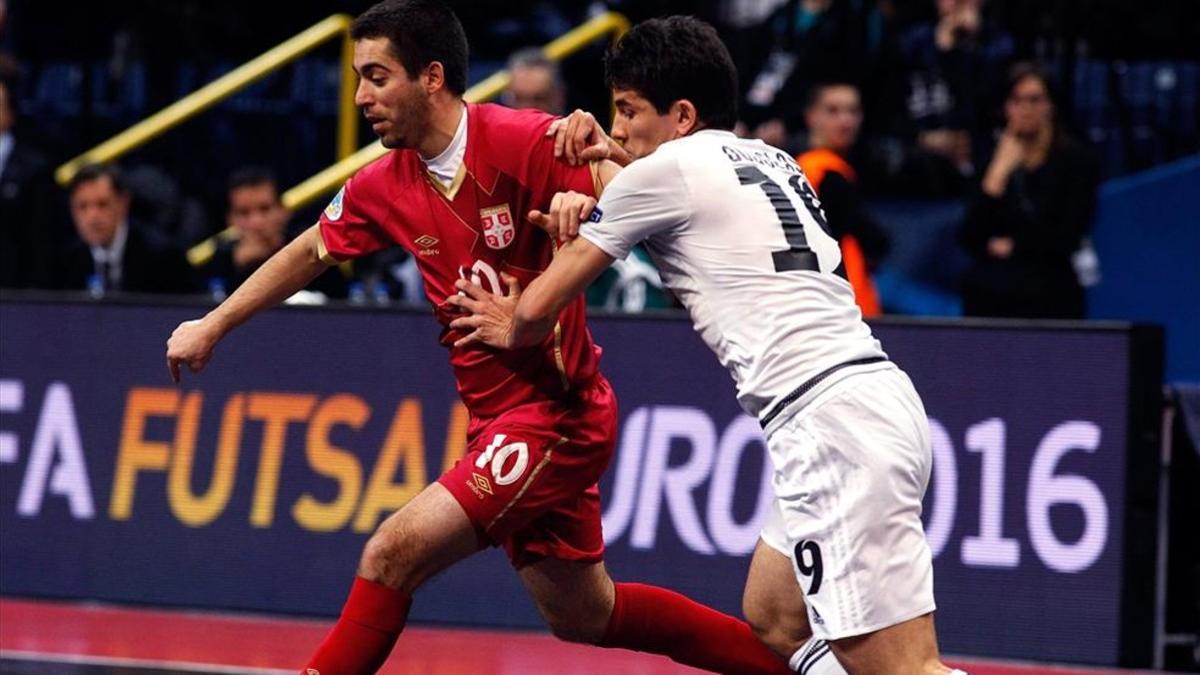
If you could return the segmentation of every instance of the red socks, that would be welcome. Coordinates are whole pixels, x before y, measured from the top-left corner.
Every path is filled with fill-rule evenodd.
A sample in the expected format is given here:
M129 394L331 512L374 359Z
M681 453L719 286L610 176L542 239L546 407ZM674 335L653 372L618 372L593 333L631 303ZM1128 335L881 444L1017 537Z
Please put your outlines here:
M356 675L360 673L375 673L386 660L405 623L411 602L409 595L361 577L356 577L339 619L304 669L301 675Z
M614 608L600 646L624 648L664 655L680 663L730 675L789 674L787 665L756 638L746 623L700 604L669 590L640 584L616 583ZM411 600L409 595L357 576L340 618L304 669L301 675L353 675L376 672L384 663L405 624Z
M770 674L792 674L785 662L759 641L745 622L711 609L675 592L653 586L631 583L616 583L613 613L600 646L617 647L664 655L679 663L731 675Z

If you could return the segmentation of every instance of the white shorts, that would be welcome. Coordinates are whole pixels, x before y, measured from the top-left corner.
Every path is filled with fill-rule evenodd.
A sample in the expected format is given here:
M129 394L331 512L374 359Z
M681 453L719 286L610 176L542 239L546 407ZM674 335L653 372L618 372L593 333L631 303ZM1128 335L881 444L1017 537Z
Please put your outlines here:
M775 468L773 483L778 502L763 527L762 540L791 560L806 601L811 627L816 638L836 639L869 633L935 610L931 554L921 524L922 501L931 472L931 450L927 418L922 404L907 375L895 367L847 376L815 397L786 420L776 420L768 430L767 447Z

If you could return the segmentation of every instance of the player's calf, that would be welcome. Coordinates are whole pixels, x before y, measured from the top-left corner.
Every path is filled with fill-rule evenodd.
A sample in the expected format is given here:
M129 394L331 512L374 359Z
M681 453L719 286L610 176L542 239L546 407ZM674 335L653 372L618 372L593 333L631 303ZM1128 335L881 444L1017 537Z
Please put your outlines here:
M548 558L521 568L519 576L534 600L539 612L555 637L569 642L597 644L603 639L613 609L614 587L602 563L582 563Z

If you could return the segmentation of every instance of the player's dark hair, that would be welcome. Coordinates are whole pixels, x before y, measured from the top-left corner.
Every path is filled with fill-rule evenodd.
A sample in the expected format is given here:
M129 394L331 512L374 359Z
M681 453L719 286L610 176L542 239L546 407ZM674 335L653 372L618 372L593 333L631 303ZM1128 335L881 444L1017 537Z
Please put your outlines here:
M1005 100L1011 98L1020 84L1027 79L1036 79L1041 83L1050 103L1055 107L1051 120L1052 128L1052 145L1057 146L1066 141L1071 135L1062 117L1063 113L1056 104L1059 98L1055 85L1048 71L1039 63L1032 61L1022 61L1013 64L1007 73L1007 79L1005 93Z
M1007 74L1007 87L1005 91L1006 97L1011 97L1019 84L1028 78L1038 79L1041 83L1051 103L1055 103L1057 98L1054 86L1046 69L1036 62L1028 61L1022 61L1012 65Z
M464 29L455 14L439 0L385 0L370 8L355 19L350 29L351 39L358 40L384 37L388 39L393 53L408 72L410 79L414 79L433 61L442 63L447 89L460 97L465 91L467 80L468 47Z
M265 167L253 166L246 166L235 170L230 176L227 182L227 192L231 193L237 189L248 187L255 187L268 184L276 191L276 197L278 201L278 183L274 172Z
M666 113L674 102L687 99L697 108L699 120L707 128L731 130L737 122L737 73L730 54L712 26L694 17L673 16L665 18L648 20L635 26L610 48L605 59L606 83L609 88L631 90L650 101L660 115Z
M129 193L128 185L120 168L114 164L93 163L81 167L68 183L68 194L73 195L80 185L102 179L106 177L110 180L115 192L122 195Z

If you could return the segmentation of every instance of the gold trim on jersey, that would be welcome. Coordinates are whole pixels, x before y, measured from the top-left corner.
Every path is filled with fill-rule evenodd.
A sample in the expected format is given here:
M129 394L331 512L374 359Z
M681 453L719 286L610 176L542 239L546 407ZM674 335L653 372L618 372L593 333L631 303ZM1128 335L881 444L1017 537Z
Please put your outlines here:
M458 222L472 234L473 238L470 246L468 250L473 250L482 235L479 230L470 226L458 213L455 209L454 204L449 200L443 200L442 204Z
M332 255L328 250L319 229L318 228L317 243L317 253L320 261L330 266L339 265L343 262Z
M483 191L489 197L493 197L497 187L501 176L501 172L492 168L496 172L490 189L484 187L475 173L468 170L468 175L470 175L475 182L478 188Z
M593 183L594 195L597 200L601 197L604 187L599 174L599 160L594 160L589 162L589 167Z
M454 178L449 186L445 186L437 176L431 172L427 171L425 173L427 178L436 190L450 201L454 200L465 179L466 175L465 156L463 161L460 165L456 173Z
M570 391L570 386L567 374L562 349L562 333L561 322L556 322L554 328L554 354L556 364L564 391Z
M493 519L484 530L490 530L511 508L522 497L545 466L551 461L554 449L566 443L568 439L564 437L560 437L553 448L549 449L530 474L518 492Z

